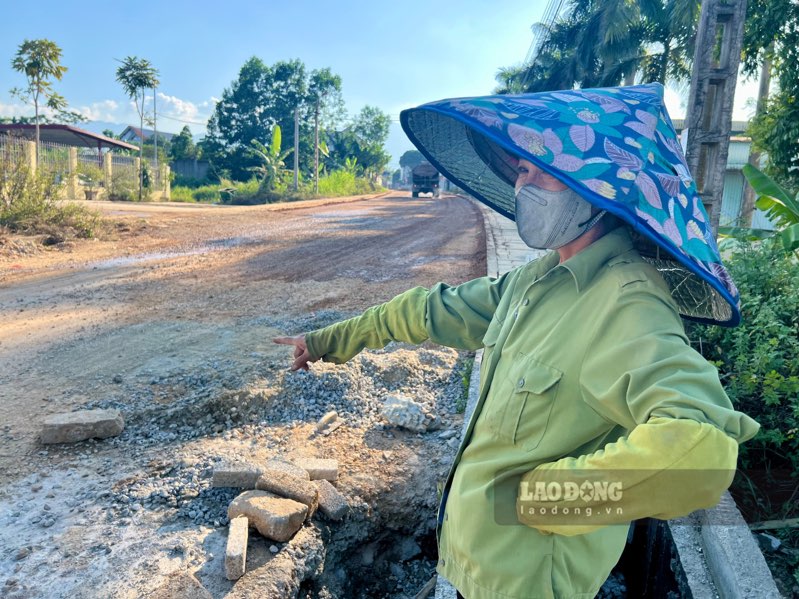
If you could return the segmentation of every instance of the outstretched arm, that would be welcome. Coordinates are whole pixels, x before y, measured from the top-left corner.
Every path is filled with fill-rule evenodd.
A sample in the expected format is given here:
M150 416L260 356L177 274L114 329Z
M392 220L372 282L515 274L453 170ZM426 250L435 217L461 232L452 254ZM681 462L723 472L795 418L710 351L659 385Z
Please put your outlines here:
M429 290L422 287L413 288L380 305L368 309L361 315L297 337L278 337L275 342L295 346L292 370L308 369L308 364L319 359L335 363L344 363L366 348L381 348L393 341L417 344L429 340L442 345L463 349L478 349L505 290L512 278L509 273L497 279L483 277L452 287L439 283Z

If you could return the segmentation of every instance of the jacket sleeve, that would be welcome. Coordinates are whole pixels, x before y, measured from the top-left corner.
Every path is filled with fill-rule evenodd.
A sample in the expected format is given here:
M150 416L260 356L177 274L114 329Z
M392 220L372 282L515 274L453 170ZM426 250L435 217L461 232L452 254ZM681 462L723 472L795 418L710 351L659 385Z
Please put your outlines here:
M624 287L597 319L579 377L584 400L610 422L626 428L630 434L592 453L543 464L522 476L517 503L520 521L545 532L570 535L587 533L603 525L626 522L643 517L672 518L715 505L732 480L736 467L738 444L756 435L759 425L749 417L734 410L719 381L716 370L688 344L679 316L673 305L652 282L639 281ZM552 494L534 493L553 480L562 486L580 489L575 500L553 500ZM591 517L551 513L554 505L589 508ZM542 520L541 507L551 508Z
M475 279L455 287L440 283L428 290L422 287L413 288L397 296L388 302L368 309L361 315L306 334L306 342L311 356L335 363L345 363L365 348L381 348L393 341L419 344L428 339L438 344L461 349L478 349L482 344L482 339L508 283L509 273L497 279L486 277Z
M635 428L630 434L596 452L576 458L568 457L552 463L543 464L522 477L517 503L520 521L541 531L569 536L591 532L605 525L623 523L645 517L668 519L683 516L695 510L714 506L731 483L735 472L738 446L737 442L712 425L691 420L656 417ZM559 488L560 494L547 491Z

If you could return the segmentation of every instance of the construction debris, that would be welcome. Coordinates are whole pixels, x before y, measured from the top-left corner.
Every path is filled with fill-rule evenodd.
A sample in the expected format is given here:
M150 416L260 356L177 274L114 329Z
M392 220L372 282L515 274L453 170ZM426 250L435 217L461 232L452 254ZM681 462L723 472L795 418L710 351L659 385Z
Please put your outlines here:
M244 574L246 561L248 534L248 519L245 517L237 517L230 520L228 537L225 560L225 571L226 577L230 580L236 580Z
M73 443L93 438L99 438L103 439L121 434L124 428L124 420L119 410L111 409L92 409L51 415L44 419L40 440L44 444Z

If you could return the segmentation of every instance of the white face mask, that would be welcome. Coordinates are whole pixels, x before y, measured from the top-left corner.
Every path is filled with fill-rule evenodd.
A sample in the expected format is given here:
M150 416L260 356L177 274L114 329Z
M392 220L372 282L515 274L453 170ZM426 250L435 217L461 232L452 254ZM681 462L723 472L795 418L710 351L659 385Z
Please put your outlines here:
M576 192L569 188L559 191L545 190L532 185L524 185L518 189L515 195L515 212L517 229L521 238L529 247L537 249L557 249L574 240L589 229L604 215L603 211L592 217L592 205L580 197Z

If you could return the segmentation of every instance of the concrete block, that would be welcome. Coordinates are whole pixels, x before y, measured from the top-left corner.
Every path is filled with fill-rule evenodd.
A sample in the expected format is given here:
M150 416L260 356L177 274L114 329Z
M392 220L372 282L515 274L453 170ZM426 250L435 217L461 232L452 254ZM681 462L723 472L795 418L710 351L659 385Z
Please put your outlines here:
M273 458L266 461L264 468L275 470L280 470L299 478L306 480L310 480L310 476L307 471L294 463L286 460L275 458Z
M313 481L317 488L319 493L319 508L323 514L332 520L341 520L348 511L348 504L344 495L339 492L329 481L323 479Z
M218 468L214 469L212 480L212 487L232 487L246 489L254 489L257 481L261 474L261 469L251 464L243 463L231 464Z
M308 507L307 518L311 517L318 507L319 493L316 487L311 481L300 478L281 470L273 470L266 468L256 482L255 488L260 490L269 491L279 496L297 501L304 504Z
M781 597L770 571L754 537L728 492L725 492L717 506L704 512L701 534L709 570L722 599L737 597L757 597L761 599L777 599Z
M228 580L237 580L244 574L246 561L248 534L248 518L239 516L230 520L228 537L225 560L225 572Z
M124 421L120 412L113 409L98 409L94 410L82 410L74 412L51 415L44 419L41 440L42 444L73 443L92 438L106 438L119 435L124 430Z
M241 494L231 503L228 509L228 516L231 520L240 516L247 517L250 525L255 527L262 536L280 542L288 541L302 526L308 511L307 506L294 500L280 497L266 491L258 490L250 490Z
M338 474L338 461L334 459L301 458L295 460L296 465L306 470L310 476L310 480L322 480L336 481Z

